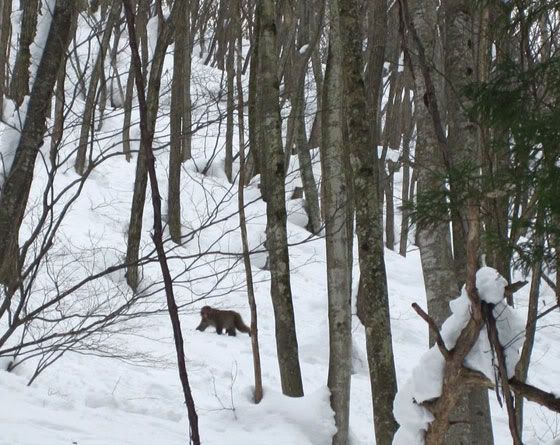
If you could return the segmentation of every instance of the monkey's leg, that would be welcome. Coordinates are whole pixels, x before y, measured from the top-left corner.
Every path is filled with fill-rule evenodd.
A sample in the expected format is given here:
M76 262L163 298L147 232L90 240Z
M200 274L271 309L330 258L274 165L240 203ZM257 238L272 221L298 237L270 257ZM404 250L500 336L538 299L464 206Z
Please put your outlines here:
M208 326L208 324L203 321L201 321L201 322L197 328L195 329L200 331L203 332Z
M227 329L227 331L226 331L229 336L236 336L236 331L235 327L231 327L233 328Z
M219 335L221 335L223 330L222 324L218 323L216 325L216 333Z

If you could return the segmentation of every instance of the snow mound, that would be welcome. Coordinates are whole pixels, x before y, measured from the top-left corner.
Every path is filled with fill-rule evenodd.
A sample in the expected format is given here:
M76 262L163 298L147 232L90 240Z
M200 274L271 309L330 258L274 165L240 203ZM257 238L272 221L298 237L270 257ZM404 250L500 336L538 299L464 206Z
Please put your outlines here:
M445 364L445 359L435 344L421 357L410 378L397 394L394 404L394 416L400 426L393 440L393 445L424 445L424 435L434 417L421 403L435 399L441 395ZM513 376L519 357L519 350L524 338L524 325L523 320L516 310L506 304L504 300L504 292L507 282L494 268L484 267L477 272L476 283L481 300L494 305L493 313L495 317L500 341L504 348L508 377ZM451 315L444 323L441 329L441 335L448 349L453 349L461 332L468 322L471 314L470 301L464 286L461 295L450 302ZM484 373L489 379L494 380L494 361L486 327L481 330L478 340L465 359L464 365L469 368Z

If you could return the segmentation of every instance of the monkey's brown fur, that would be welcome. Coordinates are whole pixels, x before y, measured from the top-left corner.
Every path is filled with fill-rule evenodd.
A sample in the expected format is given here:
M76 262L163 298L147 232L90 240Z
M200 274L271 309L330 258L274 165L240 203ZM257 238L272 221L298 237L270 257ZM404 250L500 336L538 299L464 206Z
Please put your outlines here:
M200 313L202 319L199 325L196 329L203 332L209 325L214 326L218 335L221 335L224 329L229 336L236 336L236 329L242 332L250 334L250 328L245 325L240 314L234 311L228 310L221 310L213 308L209 306L203 306Z

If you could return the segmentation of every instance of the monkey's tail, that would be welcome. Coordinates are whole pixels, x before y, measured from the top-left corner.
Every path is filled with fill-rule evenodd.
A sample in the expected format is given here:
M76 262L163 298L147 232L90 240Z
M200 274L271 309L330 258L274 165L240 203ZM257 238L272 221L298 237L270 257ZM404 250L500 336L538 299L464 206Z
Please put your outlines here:
M250 337L251 334L250 329L243 321L243 320L239 314L236 318L235 316L235 327L241 332L248 333Z

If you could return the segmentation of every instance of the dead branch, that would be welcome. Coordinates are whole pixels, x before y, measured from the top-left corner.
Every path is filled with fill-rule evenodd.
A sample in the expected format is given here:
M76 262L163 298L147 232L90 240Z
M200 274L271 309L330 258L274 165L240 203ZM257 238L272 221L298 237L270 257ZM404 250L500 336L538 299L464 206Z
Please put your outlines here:
M446 360L449 358L450 354L449 350L447 348L439 330L434 320L425 312L422 309L417 303L413 303L412 307L419 316L426 321L430 328L433 332L435 336L435 340L438 347L441 353Z
M498 363L498 370L502 388L502 392L505 400L508 413L510 432L512 436L514 445L522 445L522 442L519 433L515 411L513 397L510 390L505 359L504 349L499 340L496 322L493 312L494 305L482 302L483 312L487 327L488 337L493 349L495 351Z
M555 412L560 413L560 397L558 397L552 393L548 392L529 384L519 381L515 377L509 380L509 383L512 390L526 399L539 404Z

